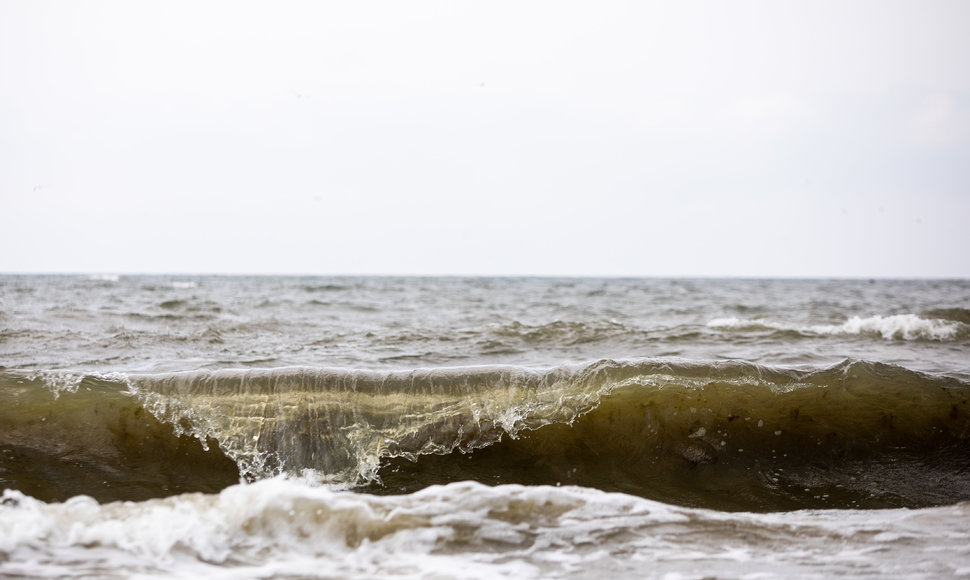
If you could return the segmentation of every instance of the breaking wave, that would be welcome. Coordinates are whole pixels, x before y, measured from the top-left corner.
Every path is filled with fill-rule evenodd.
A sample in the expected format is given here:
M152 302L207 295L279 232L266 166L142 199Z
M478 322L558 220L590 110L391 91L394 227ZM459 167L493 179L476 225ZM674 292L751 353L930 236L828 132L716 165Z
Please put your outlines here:
M970 337L970 323L963 320L959 315L965 313L963 309L931 310L923 315L936 315L926 318L913 314L863 317L853 316L841 324L821 325L808 325L776 321L768 319L748 319L732 317L714 319L708 322L708 327L721 330L757 331L762 330L792 332L805 335L866 335L880 337L886 340L908 340L951 341Z
M65 499L82 492L100 499L142 499L189 491L215 491L243 479L252 481L278 476L305 477L340 488L364 489L373 493L408 493L435 484L470 479L486 483L575 484L693 506L767 511L805 507L887 507L940 505L970 499L970 385L959 378L924 374L893 365L854 360L816 370L773 368L742 362L702 362L646 359L598 362L540 370L517 367L442 368L392 372L312 368L204 371L157 375L0 374L0 417L7 426L0 435L0 486L19 489L41 499Z

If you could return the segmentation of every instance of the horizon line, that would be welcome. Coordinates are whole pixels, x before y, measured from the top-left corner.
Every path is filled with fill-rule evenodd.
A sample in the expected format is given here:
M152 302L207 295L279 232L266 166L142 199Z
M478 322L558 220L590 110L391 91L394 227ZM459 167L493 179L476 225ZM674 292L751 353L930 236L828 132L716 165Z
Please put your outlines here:
M650 279L709 280L849 280L870 281L931 280L970 280L970 276L948 275L843 275L827 274L789 275L767 274L602 274L550 273L532 274L510 273L497 274L493 273L323 273L297 272L225 272L129 271L0 271L0 276L41 276L134 277L268 277L293 278L308 277L331 278L500 278L510 279L521 278L548 279Z

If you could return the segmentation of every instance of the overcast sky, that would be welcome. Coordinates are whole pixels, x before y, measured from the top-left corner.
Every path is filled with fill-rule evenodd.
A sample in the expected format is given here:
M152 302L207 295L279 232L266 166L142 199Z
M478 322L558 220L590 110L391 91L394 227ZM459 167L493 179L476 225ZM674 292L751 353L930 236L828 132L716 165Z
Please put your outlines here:
M970 1L565 2L53 2L0 0L0 272L618 275L649 276L970 276Z

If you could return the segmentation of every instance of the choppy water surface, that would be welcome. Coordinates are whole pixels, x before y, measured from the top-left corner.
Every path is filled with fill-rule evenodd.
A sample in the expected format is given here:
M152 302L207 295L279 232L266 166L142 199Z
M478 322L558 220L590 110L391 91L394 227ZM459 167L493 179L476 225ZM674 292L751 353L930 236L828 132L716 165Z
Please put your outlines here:
M223 575L230 577L586 577L611 572L622 577L822 577L866 575L929 578L970 575L970 405L970 281L882 281L42 276L0 276L0 487L8 488L0 505L0 576Z

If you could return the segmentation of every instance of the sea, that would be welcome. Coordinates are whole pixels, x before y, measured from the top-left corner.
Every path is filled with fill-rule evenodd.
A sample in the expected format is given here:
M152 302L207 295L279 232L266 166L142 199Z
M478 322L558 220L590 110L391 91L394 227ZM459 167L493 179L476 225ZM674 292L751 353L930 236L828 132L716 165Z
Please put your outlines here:
M1 275L0 294L0 578L335 578L508 579L970 578L970 280L627 279L597 278Z

